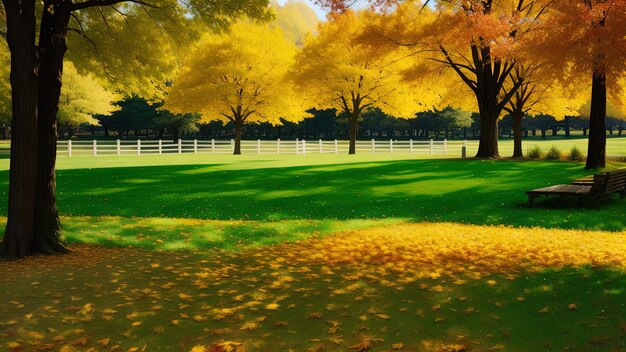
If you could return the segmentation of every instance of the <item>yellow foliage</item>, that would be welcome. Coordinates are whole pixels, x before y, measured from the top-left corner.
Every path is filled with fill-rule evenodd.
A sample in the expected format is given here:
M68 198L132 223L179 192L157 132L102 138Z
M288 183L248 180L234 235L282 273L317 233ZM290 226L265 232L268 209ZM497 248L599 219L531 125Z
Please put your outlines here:
M293 79L307 96L309 107L337 109L338 113L344 112L355 116L365 109L372 107L380 108L384 112L395 117L410 118L415 117L415 113L431 109L439 97L424 86L417 87L405 83L402 78L402 71L408 67L409 61L404 59L409 53L402 50L392 50L386 51L371 45L361 42L360 37L370 21L370 17L349 11L343 14L334 16L330 21L320 24L318 36L308 36L302 51L298 54Z
M199 112L204 122L216 120L224 122L232 121L236 123L259 122L267 122L276 125L281 123L281 118L291 121L297 121L307 116L295 93L284 78L293 61L296 50L295 44L287 41L280 29L247 21L242 21L232 26L228 34L205 34L195 48L188 56L167 97L165 106L168 110L179 113Z
M72 62L64 62L63 81L59 104L58 118L60 124L75 127L86 122L93 125L98 123L92 116L96 114L107 115L118 109L112 104L121 98L121 97L108 91L93 75L89 74L80 75Z

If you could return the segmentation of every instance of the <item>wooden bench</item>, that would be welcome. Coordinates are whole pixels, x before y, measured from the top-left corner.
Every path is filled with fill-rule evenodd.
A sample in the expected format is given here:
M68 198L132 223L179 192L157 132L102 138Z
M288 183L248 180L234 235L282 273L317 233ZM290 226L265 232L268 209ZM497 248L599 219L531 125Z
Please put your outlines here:
M613 171L597 174L593 176L593 182L579 183L555 185L548 187L527 191L529 208L534 205L534 199L541 196L559 196L563 197L568 196L586 198L592 199L599 208L602 199L615 193L620 194L622 198L626 198L626 169L621 169Z

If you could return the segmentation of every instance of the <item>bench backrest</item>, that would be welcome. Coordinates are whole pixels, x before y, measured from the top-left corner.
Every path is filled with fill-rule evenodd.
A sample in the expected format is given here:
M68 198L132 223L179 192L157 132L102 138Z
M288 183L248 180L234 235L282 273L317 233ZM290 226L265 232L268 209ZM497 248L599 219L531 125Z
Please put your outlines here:
M618 170L596 174L594 176L594 182L591 191L591 193L597 196L604 196L612 194L618 192L626 190L626 169L618 169Z
M605 173L608 175L607 194L611 194L617 192L624 191L626 188L626 169L620 169L612 171Z

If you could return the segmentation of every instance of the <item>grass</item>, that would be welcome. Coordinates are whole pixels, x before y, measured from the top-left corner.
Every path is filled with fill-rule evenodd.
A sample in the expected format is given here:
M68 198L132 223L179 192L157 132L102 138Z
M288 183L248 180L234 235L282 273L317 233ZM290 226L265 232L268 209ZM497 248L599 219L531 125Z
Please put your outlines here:
M225 156L187 155L173 156L60 158L58 176L59 205L73 253L66 256L33 258L26 261L0 263L0 347L15 351L56 350L61 351L106 350L239 351L386 351L394 349L429 351L621 351L626 349L624 232L626 203L614 197L605 202L602 211L583 201L539 202L536 209L527 209L524 190L564 182L589 174L581 163L549 161L429 160L376 155L338 156ZM6 160L0 160L0 197L6 198L8 175ZM6 215L6 203L0 203L0 215Z
M590 204L583 202L565 202L565 207L550 201L538 203L538 209L527 209L524 191L556 183L567 183L576 178L589 174L580 163L507 161L395 159L384 160L388 156L310 156L299 158L291 156L251 156L236 158L225 156L188 155L184 156L61 159L58 174L59 208L66 217L173 218L227 221L247 221L293 223L298 232L304 230L302 224L311 221L313 231L319 222L339 221L332 226L340 231L342 221L358 219L395 219L402 221L452 222L478 224L494 224L606 230L621 230L626 228L626 219L622 216L625 204L616 198L608 199L601 211L588 209ZM6 197L8 171L0 172L0 197ZM148 165L175 161L181 165ZM6 203L1 203L0 214L6 214Z

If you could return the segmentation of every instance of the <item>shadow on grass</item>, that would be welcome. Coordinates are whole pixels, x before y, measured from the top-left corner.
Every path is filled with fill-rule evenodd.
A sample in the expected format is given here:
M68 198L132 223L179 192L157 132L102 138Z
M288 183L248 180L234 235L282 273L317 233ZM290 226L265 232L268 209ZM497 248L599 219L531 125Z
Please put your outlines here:
M320 165L279 168L262 168L229 170L217 165L165 166L62 170L58 172L59 204L62 214L74 216L98 216L195 218L221 220L255 220L259 221L398 218L437 222L442 221L481 224L508 224L518 226L531 226L620 230L626 229L625 203L616 198L605 201L602 210L593 209L591 204L576 202L554 207L555 203L538 203L538 209L526 209L526 190L569 181L588 174L578 163L549 162L455 160L402 160L396 161ZM2 182L2 193L6 196L7 183ZM7 179L7 172L1 172L1 179ZM5 203L0 212L6 214Z

